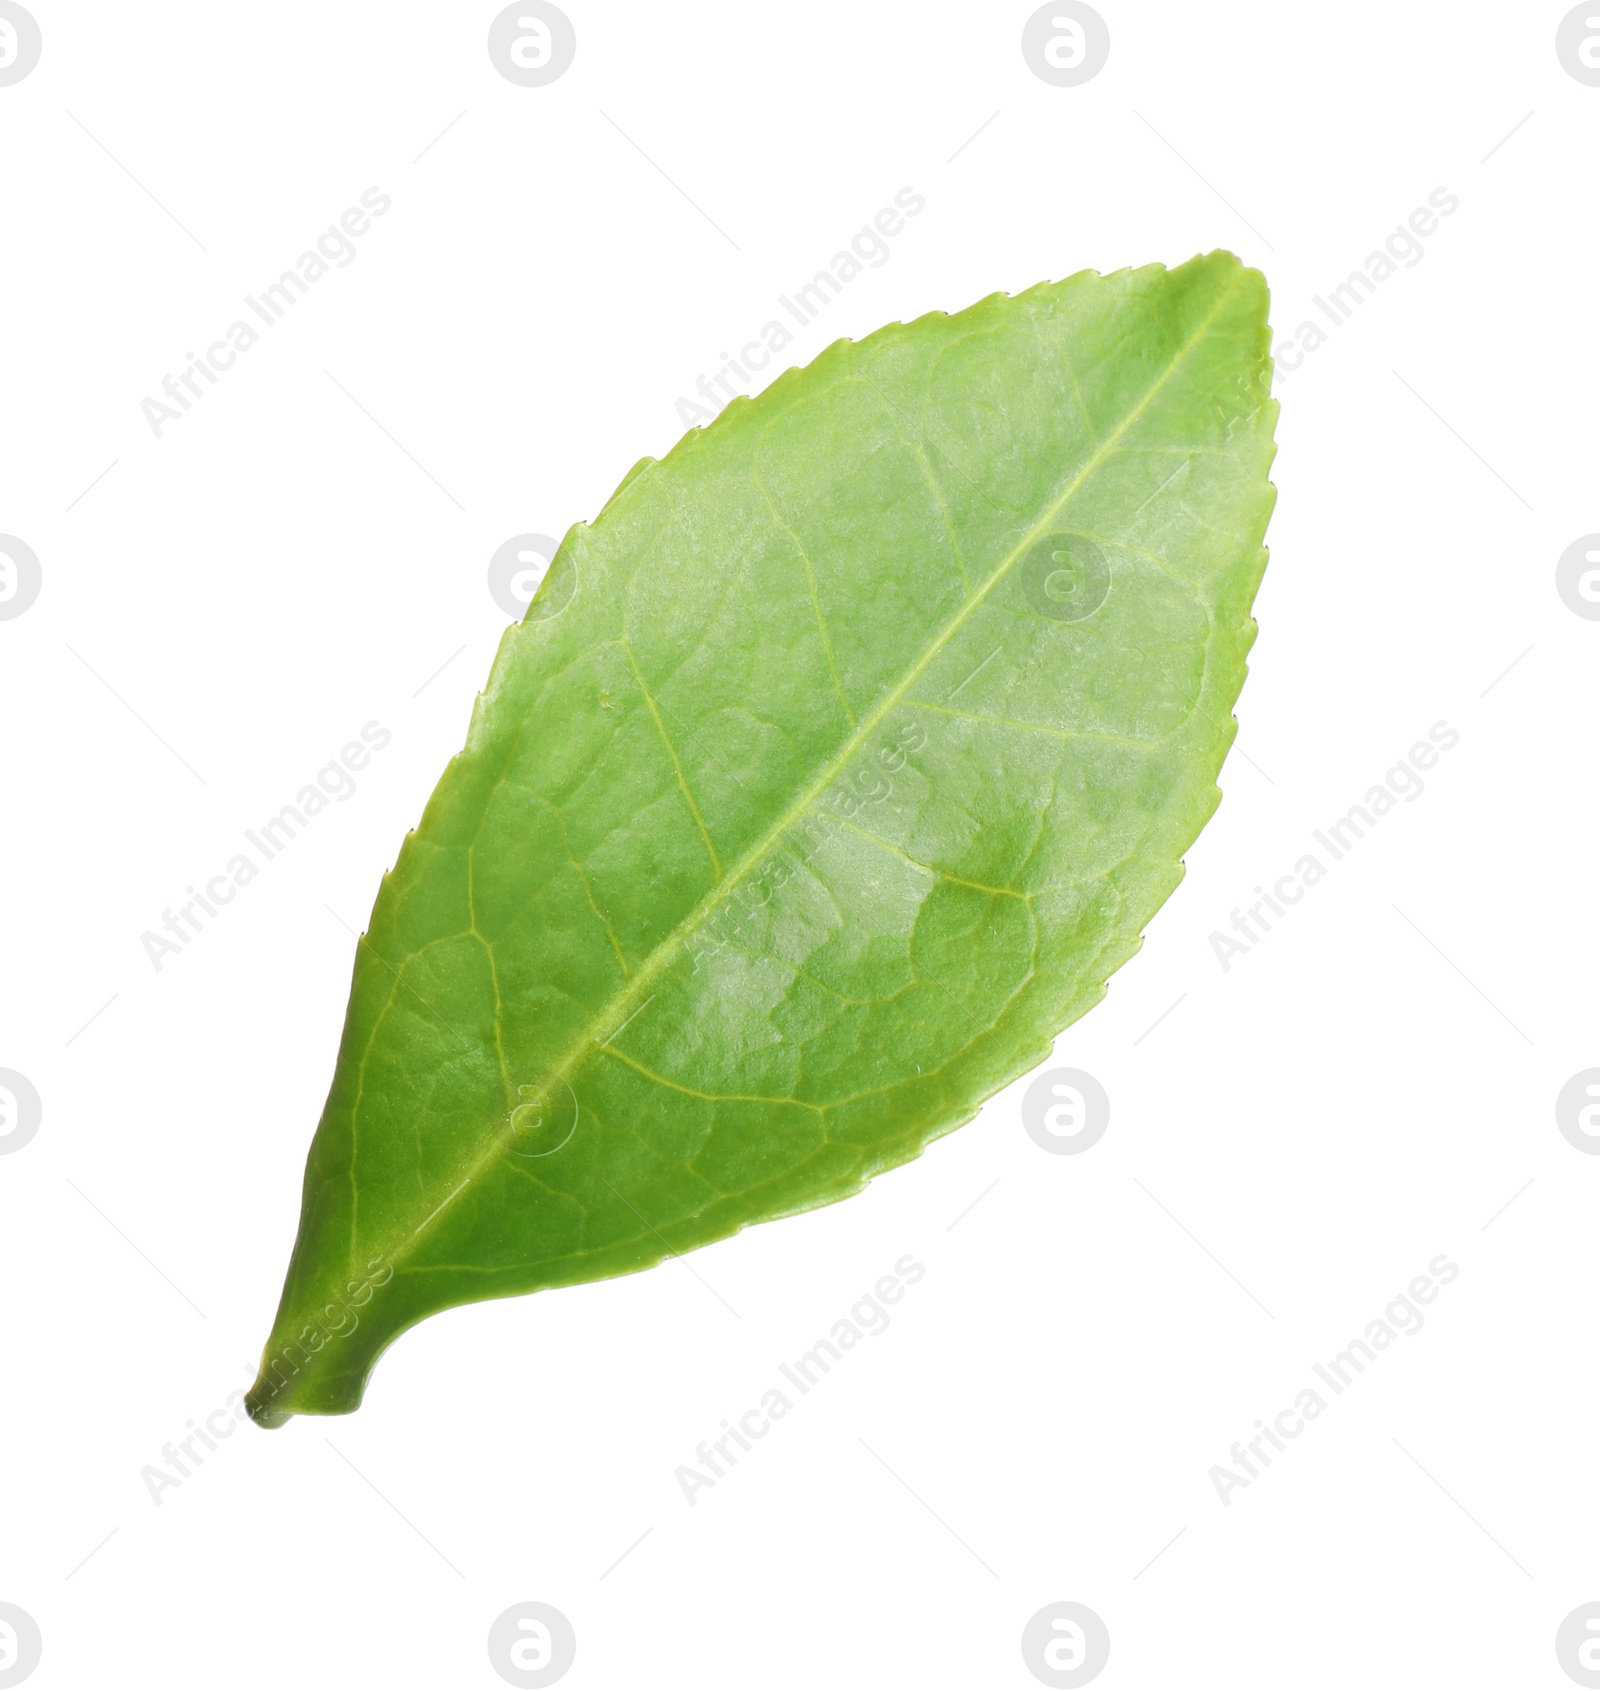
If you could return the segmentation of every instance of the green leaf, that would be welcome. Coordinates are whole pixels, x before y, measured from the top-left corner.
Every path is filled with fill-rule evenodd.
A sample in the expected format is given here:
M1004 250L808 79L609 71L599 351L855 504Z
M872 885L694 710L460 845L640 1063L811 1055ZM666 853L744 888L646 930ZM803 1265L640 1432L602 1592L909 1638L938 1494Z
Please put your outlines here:
M1085 274L838 344L632 471L593 524L572 528L522 623L507 631L467 737L382 886L362 943L332 1088L308 1159L300 1227L279 1313L249 1405L260 1423L355 1409L376 1356L405 1328L446 1306L630 1273L758 1222L839 1200L972 1117L982 1101L1045 1058L1053 1036L1092 1006L1182 874L1181 857L1213 809L1247 654L1273 490L1266 284L1229 254L1218 252L1176 268Z

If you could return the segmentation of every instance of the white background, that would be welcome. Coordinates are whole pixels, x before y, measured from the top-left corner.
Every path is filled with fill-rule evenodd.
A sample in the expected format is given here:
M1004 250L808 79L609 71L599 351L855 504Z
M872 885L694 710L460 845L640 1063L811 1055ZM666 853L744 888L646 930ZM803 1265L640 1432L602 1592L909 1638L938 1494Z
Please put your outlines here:
M578 1633L571 1687L1033 1686L1018 1643L1036 1609L1070 1598L1106 1620L1110 1687L1563 1686L1555 1627L1599 1592L1595 1334L1600 1168L1556 1132L1558 1087L1596 1062L1593 723L1600 630L1557 598L1554 562L1596 516L1593 159L1600 93L1564 73L1553 46L1562 6L1105 2L1110 63L1082 88L1048 87L1022 61L1024 4L571 4L577 61L548 88L514 87L488 61L489 6L39 4L43 59L0 98L6 237L0 523L42 559L38 603L0 628L6 807L0 1060L39 1088L43 1128L0 1168L4 1466L0 1590L43 1630L38 1687L499 1686L484 1647L491 1620L516 1601L553 1603ZM157 1506L140 1471L248 1379L274 1310L361 926L384 868L456 748L506 618L485 589L487 559L506 537L592 517L628 466L681 433L674 404L907 185L928 205L789 351L806 362L833 338L1046 279L1230 247L1268 274L1279 342L1439 186L1461 199L1424 250L1279 387L1278 510L1223 802L1141 952L1055 1053L1107 1087L1112 1128L1085 1156L1048 1156L1022 1132L1018 1090L849 1204L765 1227L642 1276L446 1313L398 1342L354 1418L239 1430ZM673 1475L908 1251L927 1266L884 1334L865 1343L691 1509ZM334 805L159 974L139 941L372 719L393 732L350 801ZM372 185L394 202L356 249L159 439L139 406ZM1405 1337L1226 1508L1207 1475L1442 1252L1461 1274ZM1208 939L1440 720L1461 743L1266 939L1224 973Z

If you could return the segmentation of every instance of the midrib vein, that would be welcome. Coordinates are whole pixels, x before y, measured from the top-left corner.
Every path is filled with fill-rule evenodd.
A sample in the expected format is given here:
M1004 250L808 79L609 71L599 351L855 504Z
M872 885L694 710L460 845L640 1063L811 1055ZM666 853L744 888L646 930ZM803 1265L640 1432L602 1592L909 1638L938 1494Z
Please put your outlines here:
M602 1047L623 1021L631 1019L631 1009L692 938L852 760L1019 559L1046 533L1204 338L1243 281L1239 273L1140 400L1092 454L1074 478L954 616L902 679L861 722L812 782L664 940L583 1029L547 1072L546 1082L562 1084L591 1047ZM501 1158L511 1137L509 1122L494 1135L451 1192L418 1227L382 1254L393 1264L411 1255L458 1196Z

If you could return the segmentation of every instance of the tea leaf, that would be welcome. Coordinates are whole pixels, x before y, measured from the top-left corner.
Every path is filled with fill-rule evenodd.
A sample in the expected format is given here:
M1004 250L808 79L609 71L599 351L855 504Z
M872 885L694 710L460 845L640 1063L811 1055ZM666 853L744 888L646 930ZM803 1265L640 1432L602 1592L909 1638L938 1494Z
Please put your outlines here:
M1044 1059L1054 1035L1094 1004L1182 873L1181 858L1219 799L1214 781L1232 738L1273 491L1266 284L1229 254L1180 266L1078 276L838 344L630 473L595 522L570 531L523 622L507 631L467 737L383 883L358 957L333 1084L307 1163L300 1234L250 1410L260 1423L356 1408L375 1357L407 1326L452 1305L629 1273L762 1221L838 1200L972 1117L984 1099Z

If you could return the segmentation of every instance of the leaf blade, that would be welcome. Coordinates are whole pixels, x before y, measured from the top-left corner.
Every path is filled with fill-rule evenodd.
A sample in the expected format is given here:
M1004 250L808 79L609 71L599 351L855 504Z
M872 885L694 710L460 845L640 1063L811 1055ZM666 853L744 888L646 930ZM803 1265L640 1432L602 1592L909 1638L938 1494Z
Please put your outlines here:
M354 1408L373 1359L400 1330L448 1304L624 1273L762 1220L838 1199L971 1117L984 1098L1040 1060L1052 1036L1094 1002L1182 871L1179 859L1216 803L1215 775L1230 742L1271 495L1265 285L1227 254L1178 268L1081 276L837 345L626 478L595 523L570 533L524 623L508 631L467 738L384 884L358 956L340 1063L308 1165L301 1232L252 1409L259 1419ZM319 1299L383 1274L345 1332L316 1340Z

